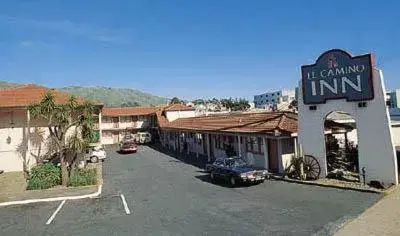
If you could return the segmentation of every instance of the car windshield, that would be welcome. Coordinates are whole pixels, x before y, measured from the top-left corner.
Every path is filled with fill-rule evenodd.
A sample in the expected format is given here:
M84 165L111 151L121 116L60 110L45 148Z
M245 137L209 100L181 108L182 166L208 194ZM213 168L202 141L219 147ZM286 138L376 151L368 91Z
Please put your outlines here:
M226 161L226 165L232 167L245 167L249 165L243 160L239 158L234 158L236 159L227 159Z

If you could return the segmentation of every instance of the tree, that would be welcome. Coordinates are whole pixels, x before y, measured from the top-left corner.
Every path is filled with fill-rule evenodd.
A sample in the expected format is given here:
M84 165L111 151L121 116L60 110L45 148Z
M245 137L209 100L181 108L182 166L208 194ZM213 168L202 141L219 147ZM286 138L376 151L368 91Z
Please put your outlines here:
M297 110L298 106L298 104L297 100L294 100L290 103L289 108L290 109L292 109Z
M247 100L243 99L236 99L231 98L227 99L221 99L221 104L225 107L232 110L233 111L243 111L248 109L249 107L250 109L250 105Z
M194 103L192 104L198 105L203 104L204 106L205 102L203 99L197 99L192 101Z
M82 150L75 141L78 137L82 140L89 140L94 136L93 127L93 114L95 111L95 106L88 102L79 105L75 98L71 96L66 104L56 104L54 96L50 91L44 95L41 101L28 107L30 114L35 118L42 118L46 120L49 132L49 136L55 144L57 150L56 154L60 161L62 173L62 185L66 186L75 160L74 154ZM74 129L73 135L67 138L66 134L70 129Z
M170 104L180 104L183 102L177 97L173 97L170 102Z
M127 102L123 102L121 105L121 107L136 107L141 105L137 102L133 102L129 101Z

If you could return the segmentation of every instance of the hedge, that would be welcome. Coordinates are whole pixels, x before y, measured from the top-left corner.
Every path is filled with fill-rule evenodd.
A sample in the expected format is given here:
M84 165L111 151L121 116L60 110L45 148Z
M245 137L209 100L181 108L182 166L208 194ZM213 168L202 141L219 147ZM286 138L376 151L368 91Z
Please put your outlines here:
M93 168L94 169L77 169L71 172L71 174L69 180L68 186L76 187L77 186L96 185L97 183L97 169Z
M31 170L30 177L27 188L28 190L43 189L47 189L61 184L61 168L53 164L49 163L45 163L34 167Z

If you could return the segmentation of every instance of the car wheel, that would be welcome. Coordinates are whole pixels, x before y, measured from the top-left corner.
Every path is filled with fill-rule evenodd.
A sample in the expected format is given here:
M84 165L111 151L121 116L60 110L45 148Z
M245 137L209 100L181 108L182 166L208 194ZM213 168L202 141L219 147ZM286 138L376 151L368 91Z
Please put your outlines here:
M233 187L234 186L236 186L236 178L233 176L231 176L229 180L230 181L230 185Z
M90 160L91 160L92 163L97 163L98 161L98 157L96 156L92 156Z

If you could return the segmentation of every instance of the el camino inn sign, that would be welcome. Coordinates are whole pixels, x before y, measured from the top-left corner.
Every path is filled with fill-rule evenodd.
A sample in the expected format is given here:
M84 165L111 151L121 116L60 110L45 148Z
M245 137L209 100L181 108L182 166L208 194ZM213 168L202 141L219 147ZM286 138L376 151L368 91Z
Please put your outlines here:
M313 65L305 65L301 67L302 74L303 98L304 104L319 104L324 103L328 100L337 99L345 99L348 101L359 101L372 100L374 97L372 78L372 58L371 54L362 55L353 57L345 51L337 49L333 49L322 54Z

